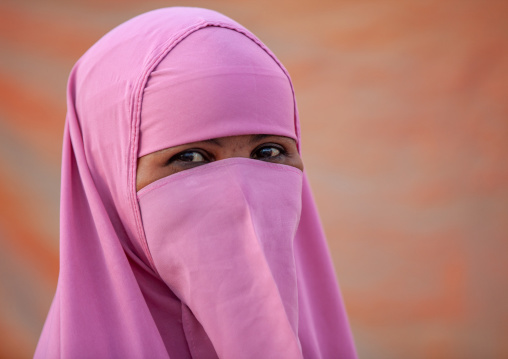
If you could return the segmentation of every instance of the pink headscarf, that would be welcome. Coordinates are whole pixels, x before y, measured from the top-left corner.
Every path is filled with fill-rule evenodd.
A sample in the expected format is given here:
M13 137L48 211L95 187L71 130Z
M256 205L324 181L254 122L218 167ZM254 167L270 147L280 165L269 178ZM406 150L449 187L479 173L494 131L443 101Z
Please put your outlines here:
M273 134L300 139L296 107L290 77L275 57L254 35L231 19L210 10L191 8L166 8L140 15L109 32L78 61L70 75L62 167L60 273L57 290L34 357L39 358L79 357L118 358L356 358L352 338L323 233L305 174L292 167L243 158L222 160L159 179L136 193L137 157L171 146L218 137L246 134Z

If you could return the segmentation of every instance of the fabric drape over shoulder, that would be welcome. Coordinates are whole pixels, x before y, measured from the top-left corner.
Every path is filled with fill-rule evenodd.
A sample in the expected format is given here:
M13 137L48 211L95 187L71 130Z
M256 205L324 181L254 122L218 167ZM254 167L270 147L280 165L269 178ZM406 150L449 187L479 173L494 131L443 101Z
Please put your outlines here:
M244 27L217 12L196 8L165 8L142 14L113 29L88 50L74 67L69 78L62 162L60 232L60 271L57 290L35 353L36 358L309 358L356 358L352 337L325 239L305 173L291 167L247 159L225 159L164 178L136 193L136 165L139 157L171 146L218 137L249 134L272 134L294 138L300 144L299 120L292 85L287 71L265 45Z

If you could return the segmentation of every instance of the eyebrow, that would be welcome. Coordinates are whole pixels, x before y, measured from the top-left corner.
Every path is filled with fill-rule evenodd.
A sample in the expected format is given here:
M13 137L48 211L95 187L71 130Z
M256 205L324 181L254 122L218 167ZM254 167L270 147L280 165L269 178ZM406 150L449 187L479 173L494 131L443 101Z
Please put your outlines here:
M208 140L204 140L201 142L212 143L222 147L222 144L218 141L216 140L218 139L206 139Z
M267 137L269 137L272 135L263 134L259 134L254 136L250 139L249 143L252 143L257 142Z
M255 135L250 139L249 143L254 143L259 141L267 137L273 136L275 135L261 134L257 134L259 135ZM212 143L222 147L222 144L216 139L206 139L208 140L204 140L201 142Z

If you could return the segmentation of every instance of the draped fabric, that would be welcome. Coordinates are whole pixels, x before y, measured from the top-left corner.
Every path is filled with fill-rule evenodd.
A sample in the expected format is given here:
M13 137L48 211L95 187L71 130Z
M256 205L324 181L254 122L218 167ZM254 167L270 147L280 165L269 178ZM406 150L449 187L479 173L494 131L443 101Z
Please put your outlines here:
M60 231L60 272L56 293L35 353L36 358L82 357L99 358L301 358L356 358L355 351L347 319L324 236L305 173L291 167L246 159L226 159L161 179L136 193L136 173L138 157L167 147L222 136L246 134L272 134L291 137L300 142L298 113L289 75L272 53L252 34L236 22L214 11L195 8L165 8L142 14L113 29L86 52L70 73L67 95L68 108L63 143Z

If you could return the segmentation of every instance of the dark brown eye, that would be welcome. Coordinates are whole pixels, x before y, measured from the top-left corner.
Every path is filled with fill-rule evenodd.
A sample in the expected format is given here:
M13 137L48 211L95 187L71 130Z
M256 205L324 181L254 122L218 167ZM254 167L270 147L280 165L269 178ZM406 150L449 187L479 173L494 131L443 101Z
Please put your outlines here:
M186 151L176 155L174 159L179 161L186 162L204 162L205 160L204 156L199 152L195 151Z
M282 153L282 149L272 146L266 146L259 149L255 152L255 158L260 159L267 159L278 156Z

